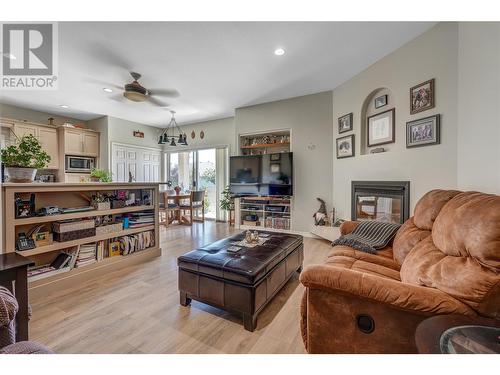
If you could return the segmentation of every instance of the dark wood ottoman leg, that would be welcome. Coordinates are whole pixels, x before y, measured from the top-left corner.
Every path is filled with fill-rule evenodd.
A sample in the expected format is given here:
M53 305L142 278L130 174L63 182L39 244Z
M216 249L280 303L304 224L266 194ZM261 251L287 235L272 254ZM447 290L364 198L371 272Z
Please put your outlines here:
M186 293L182 291L180 291L180 304L183 306L189 306L191 303L191 298L188 298Z
M254 331L256 324L257 316L255 315L243 314L243 323L245 330L252 332Z

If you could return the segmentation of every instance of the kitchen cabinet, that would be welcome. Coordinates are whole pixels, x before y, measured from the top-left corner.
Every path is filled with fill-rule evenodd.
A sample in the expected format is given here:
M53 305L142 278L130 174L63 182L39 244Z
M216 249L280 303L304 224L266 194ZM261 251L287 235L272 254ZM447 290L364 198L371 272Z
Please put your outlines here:
M18 138L20 138L26 135L32 135L36 137L38 136L38 126L30 124L20 124L16 123L14 126L14 132Z
M32 135L37 138L40 142L43 150L48 153L51 159L46 169L59 169L59 163L58 140L56 128L52 127L39 125L28 123L19 123L15 122L13 127L13 131L18 138L20 138L26 135Z
M83 142L84 148L86 155L98 157L96 156L99 156L99 138L98 134L85 132L83 135Z
M50 169L59 169L59 159L58 140L57 133L56 129L45 127L39 127L38 132L38 138L41 144L43 149L48 153L51 159L47 168Z
M82 129L70 128L64 128L64 138L63 136L64 144L64 155L77 155L99 157L99 134L95 132L87 130Z

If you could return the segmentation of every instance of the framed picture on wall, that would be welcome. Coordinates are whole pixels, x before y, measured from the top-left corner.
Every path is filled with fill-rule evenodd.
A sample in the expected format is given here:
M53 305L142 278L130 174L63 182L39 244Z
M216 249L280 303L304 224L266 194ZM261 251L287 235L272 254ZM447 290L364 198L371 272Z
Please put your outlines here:
M367 117L367 146L370 147L395 142L395 108Z
M410 114L418 113L435 107L435 80L431 79L410 88Z
M336 151L337 159L346 158L355 156L355 146L354 135L351 135L342 137L336 139Z
M412 121L406 123L406 147L408 148L432 145L440 143L440 114L421 119Z
M377 109L387 105L388 103L388 95L382 95L375 98L374 103L375 109Z
M353 114L352 112L350 113L345 115L338 118L338 134L350 131L353 129Z

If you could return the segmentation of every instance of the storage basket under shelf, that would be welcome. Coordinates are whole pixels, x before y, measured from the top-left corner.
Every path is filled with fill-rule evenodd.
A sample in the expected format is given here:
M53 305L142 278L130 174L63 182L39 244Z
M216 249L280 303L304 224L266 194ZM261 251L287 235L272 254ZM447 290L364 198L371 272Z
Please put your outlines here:
M87 220L79 220L57 221L51 224L54 232L58 233L62 233L75 231L93 228L95 228L95 223L93 219L89 219Z
M121 223L116 223L107 225L99 226L95 228L96 230L96 235L101 235L111 233L118 232L123 230L123 223L119 222Z
M65 242L84 238L88 237L92 237L96 235L96 229L95 227L93 228L89 228L85 229L66 232L61 233L55 232L54 233L54 240L58 242Z

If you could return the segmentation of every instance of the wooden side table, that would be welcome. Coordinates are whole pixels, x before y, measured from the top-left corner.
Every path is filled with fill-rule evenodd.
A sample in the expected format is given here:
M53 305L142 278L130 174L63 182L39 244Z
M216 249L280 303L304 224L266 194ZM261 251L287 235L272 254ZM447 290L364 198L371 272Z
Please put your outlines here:
M28 323L29 319L28 308L28 289L27 272L28 266L34 265L33 261L16 253L7 253L5 254L0 254L0 284L8 289L14 294L18 302L19 310L16 316L16 326L17 328L16 341L28 341Z

